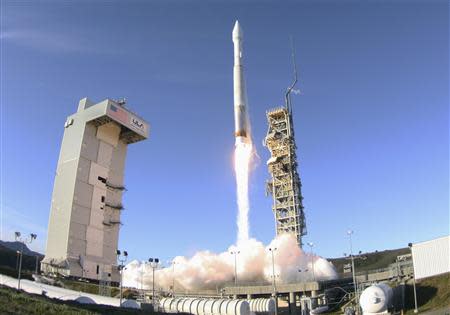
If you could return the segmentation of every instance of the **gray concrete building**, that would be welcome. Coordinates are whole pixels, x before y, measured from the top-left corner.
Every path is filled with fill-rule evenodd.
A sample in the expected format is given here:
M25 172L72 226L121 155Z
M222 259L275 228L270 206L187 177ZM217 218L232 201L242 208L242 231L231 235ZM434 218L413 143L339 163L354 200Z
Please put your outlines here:
M70 276L101 280L119 280L116 253L121 222L122 196L124 189L124 171L127 145L147 138L149 133L148 123L125 107L124 102L107 99L95 105L86 98L80 101L77 112L67 118L56 173L52 198L48 230L48 237L45 257L41 264L42 272L47 273L52 272Z

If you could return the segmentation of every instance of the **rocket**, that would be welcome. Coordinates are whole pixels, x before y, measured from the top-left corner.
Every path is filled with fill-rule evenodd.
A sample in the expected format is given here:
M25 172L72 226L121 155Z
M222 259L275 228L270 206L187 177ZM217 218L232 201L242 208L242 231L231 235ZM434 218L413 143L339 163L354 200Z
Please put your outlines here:
M245 143L251 143L250 124L248 113L248 108L243 65L243 32L238 21L237 20L233 28L232 37L234 48L234 67L233 71L234 105L235 132L236 144L244 142Z

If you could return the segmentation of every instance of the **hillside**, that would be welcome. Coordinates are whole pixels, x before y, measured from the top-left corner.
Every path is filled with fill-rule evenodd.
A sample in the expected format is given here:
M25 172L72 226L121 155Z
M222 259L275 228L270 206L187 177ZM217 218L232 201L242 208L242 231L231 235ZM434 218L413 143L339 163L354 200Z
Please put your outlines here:
M450 306L450 273L419 280L416 285L418 308L420 313L427 311L435 310ZM405 294L406 300L405 300L408 311L406 314L414 314L413 309L414 309L413 288L413 284L408 284Z
M365 253L359 254L365 259L355 259L355 271L360 272L384 268L388 267L392 263L396 262L397 256L407 254L411 252L408 247L399 249L379 251L369 253ZM349 263L350 263L350 259L346 257L342 257L340 258L334 258L328 259L335 267L338 273L343 273L343 265Z
M15 241L10 241L12 242L6 241L4 241L0 240L0 248L4 248L9 249L15 252L21 249L23 245L23 253L26 255L31 256L43 256L43 255L37 252L30 250L26 245L26 243L24 246L21 242Z
M15 247L19 242L6 242L0 241L0 273L14 277L17 277L17 270L18 256L15 250L8 247L16 248ZM27 252L24 248L24 253L22 260L22 272L23 278L31 279L31 273L35 271L36 265L36 256L38 260L38 267L39 269L39 264L43 257L41 254L32 251L27 248ZM31 253L32 255L24 254L26 253Z

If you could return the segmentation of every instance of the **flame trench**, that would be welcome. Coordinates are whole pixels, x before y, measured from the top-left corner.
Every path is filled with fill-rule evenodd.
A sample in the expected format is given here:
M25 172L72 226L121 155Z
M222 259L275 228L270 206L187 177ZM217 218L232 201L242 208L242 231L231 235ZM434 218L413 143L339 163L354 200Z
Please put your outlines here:
M252 143L243 142L237 141L235 148L235 167L237 191L237 199L238 211L237 222L238 232L237 243L241 244L249 239L249 222L248 217L250 205L248 192L250 167L252 152Z

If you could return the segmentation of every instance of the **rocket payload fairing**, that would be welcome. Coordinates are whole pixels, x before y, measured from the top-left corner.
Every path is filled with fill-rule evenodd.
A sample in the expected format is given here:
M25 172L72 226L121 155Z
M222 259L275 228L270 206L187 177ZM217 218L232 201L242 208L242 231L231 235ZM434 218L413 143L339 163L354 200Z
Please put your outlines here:
M234 107L235 129L236 144L244 142L245 143L250 143L251 141L250 126L246 90L243 67L243 32L237 20L232 33L232 38L234 45L234 68L233 72L234 82Z

